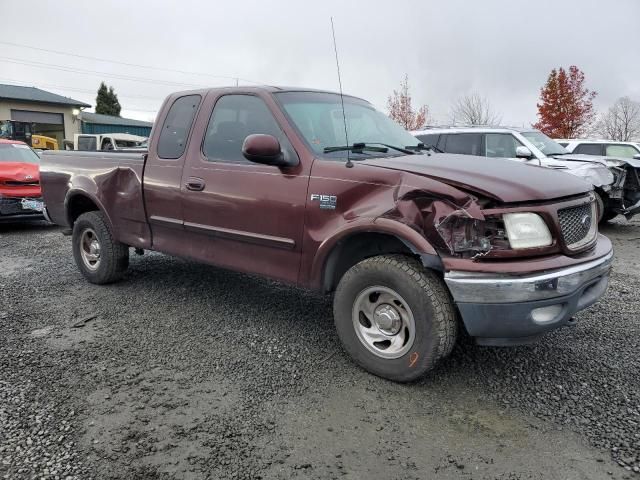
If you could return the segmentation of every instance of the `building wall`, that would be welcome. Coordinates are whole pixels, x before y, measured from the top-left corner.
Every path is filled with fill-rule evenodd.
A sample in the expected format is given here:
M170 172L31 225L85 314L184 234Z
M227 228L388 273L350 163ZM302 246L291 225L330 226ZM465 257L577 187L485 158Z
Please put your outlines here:
M52 105L46 104L14 101L0 100L0 120L7 120L11 119L11 109L57 113L62 113L64 119L65 139L73 140L75 134L80 132L80 121L74 118L72 114L73 109L78 107Z
M82 123L82 133L87 134L95 134L118 133L125 133L147 137L150 135L151 127L136 126L116 125L97 124L84 121Z

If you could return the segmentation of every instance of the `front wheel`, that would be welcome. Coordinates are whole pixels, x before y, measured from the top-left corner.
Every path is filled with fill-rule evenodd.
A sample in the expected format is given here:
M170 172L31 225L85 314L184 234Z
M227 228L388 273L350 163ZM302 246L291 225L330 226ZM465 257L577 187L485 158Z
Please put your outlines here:
M347 271L340 281L334 297L334 316L338 335L345 349L359 365L373 374L395 381L406 382L414 380L433 368L437 361L449 354L454 346L457 334L457 324L455 310L452 300L442 280L426 269L415 259L401 255L383 255L370 258L360 262Z
M73 253L76 264L83 275L89 282L97 284L104 284L113 282L121 278L128 267L129 261L129 251L128 246L114 240L103 214L97 210L80 215L74 224L72 237Z

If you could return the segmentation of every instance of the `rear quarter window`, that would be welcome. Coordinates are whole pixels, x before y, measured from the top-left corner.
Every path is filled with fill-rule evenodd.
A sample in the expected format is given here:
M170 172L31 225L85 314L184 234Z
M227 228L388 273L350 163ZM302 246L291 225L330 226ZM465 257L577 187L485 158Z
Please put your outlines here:
M201 100L201 95L190 95L177 98L170 108L164 121L158 142L157 150L159 158L168 159L176 159L182 156L185 150L188 138L195 115Z
M97 150L97 138L92 136L79 136L78 139L78 150L85 151L93 151Z
M590 144L584 143L586 144L580 144L574 149L572 153L578 154L593 155L602 155L603 149L603 145L599 144Z
M416 135L416 138L426 145L426 146L437 147L439 138L441 136L438 134L418 134L420 135Z

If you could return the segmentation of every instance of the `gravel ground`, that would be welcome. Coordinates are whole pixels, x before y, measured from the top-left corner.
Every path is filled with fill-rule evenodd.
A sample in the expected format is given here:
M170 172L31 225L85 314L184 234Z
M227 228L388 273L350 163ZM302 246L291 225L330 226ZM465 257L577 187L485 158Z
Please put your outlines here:
M420 382L401 386L367 374L354 365L341 350L333 328L330 299L251 277L156 254L134 255L125 281L103 287L86 284L72 262L69 239L45 224L0 225L0 478L126 479L217 478L543 479L640 478L640 324L640 223L621 222L603 229L615 243L617 256L610 288L604 301L579 314L576 327L551 333L535 346L501 349L464 345Z

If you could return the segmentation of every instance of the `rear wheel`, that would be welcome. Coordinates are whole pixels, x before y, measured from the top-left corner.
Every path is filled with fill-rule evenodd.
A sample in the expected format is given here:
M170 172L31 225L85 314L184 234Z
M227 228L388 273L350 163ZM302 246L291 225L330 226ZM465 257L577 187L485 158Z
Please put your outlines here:
M384 255L367 259L355 265L340 280L334 299L334 314L337 331L345 349L360 366L374 374L391 380L403 382L415 380L433 367L437 361L450 353L455 343L457 332L456 316L452 300L442 280L413 259L402 255Z
M110 283L120 279L128 267L129 259L129 250L128 246L114 240L102 212L92 211L80 215L74 225L72 239L74 259L83 276L91 283L100 284Z

